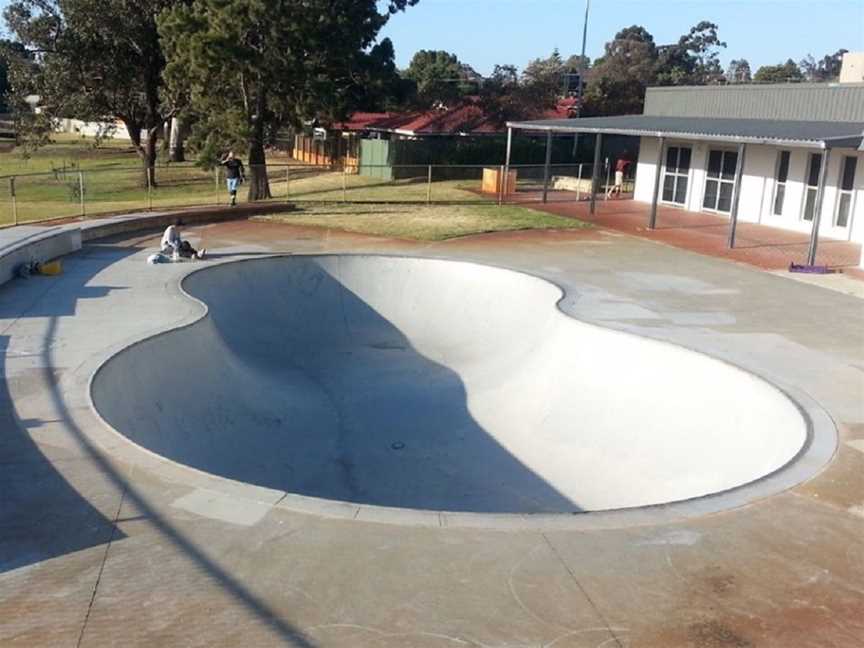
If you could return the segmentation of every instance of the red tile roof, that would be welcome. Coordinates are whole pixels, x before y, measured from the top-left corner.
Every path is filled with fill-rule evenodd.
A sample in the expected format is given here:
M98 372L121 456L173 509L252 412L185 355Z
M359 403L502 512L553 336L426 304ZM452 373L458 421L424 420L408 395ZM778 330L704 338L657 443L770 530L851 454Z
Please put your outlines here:
M470 96L454 107L399 113L377 113L361 112L353 113L346 121L334 124L334 129L346 131L357 131L374 130L414 136L453 135L464 134L494 134L504 132L505 127L494 123L484 114L478 98ZM559 101L557 106L543 113L542 118L570 118L577 99L567 98Z

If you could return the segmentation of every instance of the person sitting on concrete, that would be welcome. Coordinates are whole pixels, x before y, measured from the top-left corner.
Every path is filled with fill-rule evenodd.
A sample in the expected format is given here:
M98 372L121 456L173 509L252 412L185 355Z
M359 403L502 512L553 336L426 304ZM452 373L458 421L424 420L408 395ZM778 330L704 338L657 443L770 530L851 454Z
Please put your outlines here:
M173 224L168 226L163 234L161 242L161 252L165 254L170 254L174 259L181 258L195 258L200 259L204 257L206 249L196 251L188 241L182 239L180 231L182 224L182 220L178 219Z

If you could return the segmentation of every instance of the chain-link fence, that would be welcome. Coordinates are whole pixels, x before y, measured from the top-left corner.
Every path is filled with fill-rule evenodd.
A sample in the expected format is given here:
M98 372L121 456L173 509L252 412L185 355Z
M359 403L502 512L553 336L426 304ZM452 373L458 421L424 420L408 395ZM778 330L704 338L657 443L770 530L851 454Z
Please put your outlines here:
M267 178L264 201L423 204L531 203L579 201L590 199L592 164L549 165L428 165L363 165L343 168L292 163L246 168L246 183L238 191L238 202L249 201L249 178ZM0 177L0 226L65 218L84 218L107 214L176 207L228 205L229 199L224 168L206 170L193 165L178 164L156 168L154 181L150 181L141 167L88 170L65 168L51 172ZM614 187L614 171L602 164L595 187L598 199L603 199ZM624 196L632 192L633 180L625 179L620 191Z

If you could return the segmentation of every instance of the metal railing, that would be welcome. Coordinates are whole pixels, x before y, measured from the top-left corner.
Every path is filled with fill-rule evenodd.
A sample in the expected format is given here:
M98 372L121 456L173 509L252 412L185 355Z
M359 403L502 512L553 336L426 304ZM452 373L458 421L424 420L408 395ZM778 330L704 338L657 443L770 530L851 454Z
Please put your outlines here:
M510 165L506 172L504 165L357 165L340 168L294 163L280 163L246 169L247 184L240 187L237 201L247 201L250 178L266 170L268 196L261 201L307 203L318 202L355 203L458 204L523 204L588 200L592 190L592 164L555 164L547 168L543 165ZM67 218L80 219L106 214L158 209L228 204L229 197L223 168L205 169L192 165L175 164L156 168L154 182L150 182L142 167L121 167L94 169L66 167L49 172L0 176L0 226ZM606 165L602 169L595 187L596 199L603 200L615 175ZM632 192L632 181L625 181L623 193Z

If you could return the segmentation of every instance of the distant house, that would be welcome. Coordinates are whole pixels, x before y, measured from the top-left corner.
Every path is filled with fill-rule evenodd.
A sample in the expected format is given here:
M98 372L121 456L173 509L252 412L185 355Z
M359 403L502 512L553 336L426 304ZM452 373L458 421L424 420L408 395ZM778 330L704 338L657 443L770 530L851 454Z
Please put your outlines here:
M502 138L507 127L491 119L484 111L478 97L467 97L454 106L444 106L418 111L376 113L355 112L344 121L335 123L328 129L326 137L298 133L294 138L293 157L310 164L325 165L356 170L365 159L368 166L380 167L384 165L441 163L448 161L444 152L450 142L480 141L492 137ZM576 98L569 97L560 100L556 106L537 117L564 119L575 116ZM475 161L479 164L492 162L492 158Z

